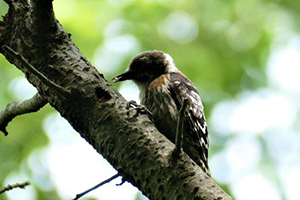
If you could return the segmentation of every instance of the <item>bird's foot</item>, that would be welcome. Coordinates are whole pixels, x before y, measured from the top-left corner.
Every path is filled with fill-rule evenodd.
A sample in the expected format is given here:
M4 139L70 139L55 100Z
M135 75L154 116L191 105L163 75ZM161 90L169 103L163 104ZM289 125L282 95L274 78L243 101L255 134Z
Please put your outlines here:
M139 114L147 114L150 119L152 117L152 113L151 112L146 106L137 104L137 102L133 100L132 100L128 102L127 101L126 109L131 110L136 110L136 115Z

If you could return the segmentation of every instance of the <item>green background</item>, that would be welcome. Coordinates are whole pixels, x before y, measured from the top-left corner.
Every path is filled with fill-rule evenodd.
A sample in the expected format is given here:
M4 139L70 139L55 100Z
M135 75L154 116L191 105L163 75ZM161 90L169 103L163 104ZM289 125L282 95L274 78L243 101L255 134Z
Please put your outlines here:
M68 32L72 34L72 39L92 64L109 80L126 69L132 57L142 51L155 49L165 51L173 57L178 68L194 82L202 98L210 132L210 153L209 157L213 176L227 192L237 199L300 199L294 184L300 177L300 144L300 127L297 121L300 112L298 101L300 94L300 81L294 76L300 66L300 45L299 27L300 21L300 1L290 0L140 0L55 0L54 7L56 17ZM55 182L48 163L44 161L47 150L54 140L47 133L47 126L54 126L58 120L48 119L54 116L58 117L55 110L48 105L37 113L17 117L8 126L9 136L0 135L0 188L24 180L10 177L22 177L33 184L25 189L34 194L33 199L63 199L70 198L70 194L63 194ZM36 92L24 79L24 75L1 55L0 60L0 109L2 110L9 102L28 98ZM73 136L64 135L64 127L53 132L63 138L54 141L65 141L80 140L77 133L68 128ZM116 83L116 87L122 87L121 91L125 96L132 90L134 94L132 98L136 98L137 91L133 84L126 83L122 86ZM12 191L0 196L0 199L12 199L21 193L13 195ZM5 15L8 6L0 0L0 14ZM136 194L135 199L144 199L140 194ZM112 184L113 190L117 192L119 188ZM110 174L102 171L108 179ZM92 195L88 198L101 198ZM243 117L249 112L248 119ZM278 72L277 68L281 69L283 73ZM33 166L39 166L38 170ZM82 191L88 188L84 186ZM110 197L100 199L112 199Z

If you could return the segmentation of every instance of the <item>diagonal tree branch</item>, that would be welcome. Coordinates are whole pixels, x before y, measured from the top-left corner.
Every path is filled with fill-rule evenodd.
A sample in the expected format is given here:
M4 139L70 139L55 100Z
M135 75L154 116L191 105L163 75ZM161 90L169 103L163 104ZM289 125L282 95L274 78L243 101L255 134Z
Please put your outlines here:
M109 178L103 181L95 186L94 186L91 188L81 193L77 194L75 198L73 199L76 200L80 198L86 194L100 187L105 184L106 184L119 177L121 175L118 173Z
M146 114L136 113L138 111L126 109L127 102L104 78L87 60L71 40L69 35L55 18L52 9L51 0L32 0L31 4L24 0L16 0L11 3L10 8L3 21L5 28L0 30L0 46L7 45L24 57L40 73L46 75L49 80L72 92L72 101L66 101L55 91L43 82L40 78L33 74L23 65L19 61L0 49L0 53L6 57L8 61L15 65L25 74L27 79L36 87L38 91L73 127L88 142L111 163L126 180L136 186L147 196L151 199L224 199L231 199L217 184L214 180L207 176L185 153L176 160L171 159L172 152L175 146L160 133L159 133Z
M19 102L13 102L8 104L4 110L0 112L0 131L2 131L7 137L8 133L6 129L7 126L10 121L17 116L20 115L37 111L45 105L47 104L47 100L45 99L37 93L32 98Z
M56 84L50 80L45 76L33 67L24 57L13 50L9 47L5 45L2 48L6 53L12 57L20 62L23 66L27 68L28 71L38 77L42 82L48 86L53 89L65 98L69 98L70 96L70 92L67 90Z
M18 183L11 185L9 185L0 190L0 194L4 193L5 192L13 189L18 188L24 189L26 186L30 185L30 182L27 181L23 183Z

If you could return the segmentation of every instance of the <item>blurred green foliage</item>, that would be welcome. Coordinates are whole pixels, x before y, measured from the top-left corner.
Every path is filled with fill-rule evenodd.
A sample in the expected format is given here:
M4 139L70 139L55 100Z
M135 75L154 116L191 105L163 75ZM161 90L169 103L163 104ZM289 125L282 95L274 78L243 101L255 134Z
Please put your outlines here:
M279 32L300 32L300 1L290 0L244 0L105 0L55 0L54 5L55 13L57 18L68 32L72 34L72 39L82 52L109 81L115 75L125 70L131 58L136 54L142 51L156 49L169 53L174 59L177 65L196 85L203 99L208 120L213 108L217 103L227 99L233 99L243 91L254 91L264 87L268 84L266 67L270 52L274 44L274 39ZM48 140L42 127L42 119L50 112L54 112L50 106L46 106L39 112L18 117L9 124L8 129L10 134L7 138L0 134L0 188L7 176L12 173L25 173L34 179L34 175L28 167L27 159L32 152L48 145ZM25 77L17 68L9 64L1 54L0 59L0 109L2 110L9 102L17 100L11 83L16 77ZM50 197L58 197L55 189L46 192L35 186L33 187L38 191L36 199L54 199ZM223 142L211 145L211 157L214 153L222 150L228 138L216 138L216 141L223 140ZM0 0L0 14L5 15L8 6ZM230 193L230 187L224 183L223 187ZM264 170L270 171L267 163ZM141 198L138 194L137 199Z

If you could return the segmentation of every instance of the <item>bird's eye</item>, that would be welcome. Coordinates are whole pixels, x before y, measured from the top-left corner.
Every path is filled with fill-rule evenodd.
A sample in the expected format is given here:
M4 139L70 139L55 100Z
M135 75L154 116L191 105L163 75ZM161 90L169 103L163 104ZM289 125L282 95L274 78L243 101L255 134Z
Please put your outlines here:
M148 62L149 61L148 57L144 56L139 59L143 62Z
M160 69L161 68L164 68L165 67L165 63L163 63L159 64Z

